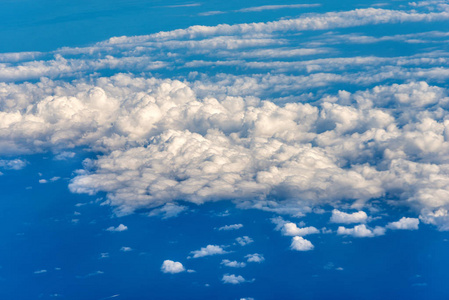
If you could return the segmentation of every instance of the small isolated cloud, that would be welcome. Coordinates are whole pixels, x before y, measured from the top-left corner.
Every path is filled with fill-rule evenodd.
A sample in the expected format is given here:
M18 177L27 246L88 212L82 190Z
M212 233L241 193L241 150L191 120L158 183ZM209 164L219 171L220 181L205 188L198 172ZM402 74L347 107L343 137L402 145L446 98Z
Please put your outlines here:
M128 230L128 227L122 224L121 224L116 227L112 226L106 229L107 231L116 232L120 232Z
M43 269L44 270L38 270L33 273L35 274L40 274L47 273L47 270Z
M326 270L333 270L342 271L345 269L341 267L336 267L334 263L330 262L323 267Z
M55 176L51 178L51 179L49 180L53 182L58 180L61 178L59 176Z
M226 231L233 230L237 230L243 227L243 225L241 224L234 224L232 225L226 225L219 228L217 229L221 231L223 230Z
M235 261L231 261L227 259L223 259L221 263L223 265L229 267L238 268L242 268L246 266L246 263L242 262Z
M226 251L221 247L217 245L209 245L205 247L203 247L199 250L191 251L191 254L193 254L193 258L205 257L206 256L216 255L228 253L227 251Z
M419 219L417 218L413 218L403 217L398 221L394 222L390 222L386 227L389 229L396 230L417 230L419 226Z
M75 276L78 278L88 278L90 277L104 274L104 272L100 270L96 271L82 276Z
M46 179L40 179L39 182L40 184L44 184L48 182Z
M105 252L104 253L100 253L100 258L109 258L109 253Z
M370 229L365 226L367 225L361 224L363 225L358 225L353 228L346 228L342 226L338 227L337 234L340 235L349 235L351 236L360 238L365 237L371 237L380 236L385 234L385 228L381 227L378 226L373 229Z
M264 261L265 259L263 255L262 254L254 253L255 254L250 254L245 256L246 259L247 257L247 262L251 262L260 263Z
M173 218L171 217L176 217L181 213L186 210L187 210L187 206L178 205L174 203L168 203L163 206L159 208L154 209L147 215L152 216L161 216L163 220L164 219Z
M235 276L237 275L231 274L232 275L225 274L222 279L223 283L233 284L237 284L244 283L246 280L240 275Z
M367 221L368 217L366 213L364 211L360 211L352 213L348 213L342 212L336 209L335 208L332 212L332 216L331 217L330 222L335 223L349 224L354 223L364 223Z
M171 260L165 260L162 265L161 267L161 271L164 273L168 273L172 274L184 272L185 270L184 266L180 262L176 262Z
M120 251L124 252L128 252L132 251L132 248L130 247L123 246L125 247L121 247Z
M236 241L242 246L244 246L254 242L255 241L251 238L247 236L242 236L244 237L240 237L236 238Z
M308 227L300 228L299 229L295 223L288 222L283 225L281 231L283 235L290 236L303 236L311 234L317 234L321 232L316 228L312 226Z
M10 170L20 170L24 168L26 166L27 162L23 160L19 159L14 159L12 160L0 160L0 168L2 168Z
M309 251L314 249L314 246L310 241L299 236L296 236L292 238L292 242L290 247L292 250L301 251Z
M74 154L76 153L72 152L65 151L60 153L53 158L56 160L66 160L70 158L72 158L76 155Z

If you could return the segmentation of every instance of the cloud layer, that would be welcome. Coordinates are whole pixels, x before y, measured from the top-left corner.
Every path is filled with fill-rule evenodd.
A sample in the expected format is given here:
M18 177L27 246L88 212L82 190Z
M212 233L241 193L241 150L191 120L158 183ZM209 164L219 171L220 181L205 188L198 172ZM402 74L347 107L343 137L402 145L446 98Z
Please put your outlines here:
M50 53L21 53L1 55L0 82L0 156L52 151L57 160L72 159L77 148L99 152L96 159L86 159L68 186L73 193L106 193L107 203L115 207L118 215L128 214L140 209L155 209L148 214L171 218L187 209L175 202L184 201L199 204L209 201L232 200L241 208L254 208L300 216L326 204L335 207L330 222L345 224L367 223L370 219L362 209L374 207L379 210L393 204L409 208L423 223L436 225L440 230L448 230L449 188L449 100L447 88L441 83L449 77L449 54L417 47L417 53L407 56L361 56L341 53L338 46L344 39L351 43L411 42L418 39L440 45L447 33L438 32L377 37L336 33L331 30L373 25L412 22L448 22L449 8L431 3L395 10L371 8L307 15L270 22L211 26L198 26L145 36L115 38L84 48L63 48ZM281 233L294 237L292 249L299 250L314 247L300 236L319 232L315 227L300 228L294 223L284 223ZM339 227L338 234L363 237L382 235L382 230L361 224L351 228ZM388 225L388 229L416 229L420 220L403 218ZM18 169L25 166L25 160L0 160L2 169ZM219 252L219 246L210 245L192 253L194 258ZM311 39L298 39L298 34L311 30ZM348 207L358 211L350 214L341 211ZM110 231L121 231L111 226ZM156 70L162 74L147 73Z

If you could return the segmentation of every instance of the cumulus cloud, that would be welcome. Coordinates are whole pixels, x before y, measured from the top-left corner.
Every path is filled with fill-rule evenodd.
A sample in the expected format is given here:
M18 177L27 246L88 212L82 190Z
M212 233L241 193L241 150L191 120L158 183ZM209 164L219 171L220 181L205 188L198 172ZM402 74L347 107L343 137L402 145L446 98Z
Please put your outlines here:
M414 218L402 217L399 221L387 223L389 224L386 227L386 228L394 230L417 230L419 225L419 220L418 218Z
M197 258L214 255L224 254L229 253L220 246L216 245L208 245L205 247L203 247L199 250L191 251L191 254L193 254L193 258Z
M264 261L265 259L263 255L258 253L253 253L255 254L249 254L244 257L247 258L247 262L251 262L260 263Z
M292 238L292 242L290 247L292 250L301 251L309 251L314 249L314 246L310 241L299 236L296 236Z
M232 225L226 225L219 228L217 229L221 231L223 230L226 231L233 230L237 230L243 227L243 225L241 224L234 224Z
M129 252L133 250L131 247L124 246L122 247L121 247L120 251L125 252Z
M52 152L57 160L74 158L76 149L95 151L99 157L85 160L69 185L71 192L91 194L106 192L105 204L115 206L117 215L129 214L139 209L153 210L148 214L171 218L186 210L175 201L199 203L230 199L242 208L253 208L299 216L325 205L335 207L330 222L345 224L366 223L369 217L362 210L373 198L388 206L385 196L396 199L395 204L410 207L425 224L432 224L441 230L448 230L449 188L449 100L447 87L434 85L449 79L449 55L440 51L423 50L415 55L398 57L372 56L339 57L332 47L347 37L354 41L358 36L340 36L336 33L310 33L318 39L296 39L299 32L407 22L431 22L449 19L448 8L436 5L433 10L417 5L411 10L403 7L393 10L372 8L307 15L271 22L210 26L197 26L145 36L112 38L85 48L63 48L50 53L21 53L0 55L0 156ZM437 33L377 38L361 37L365 41L408 41L425 37L430 41L445 37L444 33ZM377 236L383 230L360 225L353 228L339 227L340 234L359 236ZM315 232L314 227L299 228L297 224L287 222L281 225L284 234L298 237ZM166 73L156 78L145 72L152 70L182 70L174 80ZM0 168L23 168L25 161L0 160ZM357 212L351 214L340 211L343 201ZM351 84L353 91L337 91L340 84ZM249 9L255 11L287 7L275 5ZM115 75L103 77L92 74L103 70ZM226 66L217 72L208 67ZM315 56L305 60L296 58L305 55ZM198 73L198 66L206 69L205 73ZM239 68L245 68L245 74L238 73Z
M431 224L437 226L438 229L442 231L448 231L449 229L449 217L448 210L444 208L434 209L436 210L427 209L427 208L422 210L420 216L419 215L420 220L426 224Z
M294 223L289 222L284 224L281 230L282 234L288 236L303 236L307 235L320 233L320 231L316 228L312 226L308 227L300 228L296 227L298 226Z
M121 224L116 227L112 226L107 228L106 230L108 231L115 232L122 232L128 230L128 227L122 224Z
M23 160L19 159L14 159L12 160L0 160L0 168L6 169L9 170L20 170L24 168L26 166L27 162Z
M363 211L360 211L352 213L348 213L342 212L336 209L335 208L332 212L332 216L331 217L330 222L335 223L351 224L352 223L364 223L366 222L368 218L367 214Z
M184 272L185 270L184 266L180 262L176 262L171 260L165 260L162 265L161 267L161 271L164 273L168 273L173 274Z
M231 261L227 259L223 259L225 260L222 260L221 264L228 267L238 268L242 268L246 266L246 263L242 262L235 261Z
M237 243L238 243L242 246L244 246L254 242L255 241L251 238L247 236L244 236L236 238Z
M359 238L380 236L385 234L385 228L379 227L378 226L373 229L370 229L363 224L362 225L358 225L353 228L346 228L342 226L338 227L337 232L338 235L348 235Z
M223 275L222 279L223 283L232 284L238 284L246 282L246 281L241 275L237 275L237 276L233 274L230 275L226 274L227 275Z

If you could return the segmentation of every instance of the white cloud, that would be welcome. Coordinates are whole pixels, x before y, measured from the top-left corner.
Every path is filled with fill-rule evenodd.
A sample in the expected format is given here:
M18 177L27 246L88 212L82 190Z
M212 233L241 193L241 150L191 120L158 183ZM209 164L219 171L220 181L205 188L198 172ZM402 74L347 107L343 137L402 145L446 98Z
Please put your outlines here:
M444 208L434 209L436 210L431 210L426 208L422 210L420 215L419 217L422 222L426 224L431 224L437 226L439 230L444 231L448 231L449 229L449 217L448 210Z
M230 275L226 274L227 275L223 275L222 279L223 283L234 284L238 284L246 282L246 281L241 275L237 275L237 276L233 274Z
M121 224L116 227L112 226L107 228L106 230L109 231L116 232L120 232L128 230L128 227L122 224Z
M320 4L292 4L290 5L268 5L253 7L245 8L237 10L237 12L258 12L268 10L288 9L301 8L307 8L320 6Z
M162 215L162 219L166 219L178 216L181 213L187 210L187 206L178 205L174 203L168 203L163 206L159 208L154 209L147 215L151 216L155 216Z
M376 227L372 229L367 228L365 224L361 224L363 225L358 225L353 228L346 228L342 226L338 227L337 232L338 235L349 235L355 237L361 238L366 237L371 237L380 236L385 234L385 229L381 227Z
M330 222L335 223L351 224L352 223L364 223L368 220L368 216L367 215L364 211L360 211L352 213L348 213L342 212L336 209L335 208L332 212L332 216L331 217Z
M229 253L220 246L216 245L208 245L205 247L203 247L199 250L191 251L191 254L193 254L193 258L197 258L202 257L214 255L224 254Z
M56 160L66 160L74 157L75 156L75 152L65 151L62 152L58 154L53 158Z
M185 270L184 266L180 262L176 262L171 260L165 260L162 265L161 267L161 271L164 273L168 273L173 274L184 272Z
M220 263L228 267L238 268L242 268L246 266L246 263L242 262L235 261L231 261L227 259L225 259Z
M300 216L326 204L335 207L330 221L344 224L368 222L369 217L361 210L374 199L382 199L386 194L398 200L394 203L412 209L424 223L432 224L441 230L448 230L449 186L449 100L447 88L441 83L449 78L449 55L441 51L419 50L416 55L395 57L357 56L342 57L333 47L342 41L359 42L441 42L448 34L444 32L406 34L373 38L359 34L339 34L334 29L370 25L410 22L430 22L449 19L448 9L437 4L427 8L417 4L413 9L403 7L393 10L372 8L308 15L271 22L232 25L200 26L143 36L113 38L84 48L63 48L50 53L16 53L0 55L0 156L53 152L57 160L74 158L76 148L98 152L98 158L86 160L69 185L72 192L92 194L106 192L106 203L114 206L118 215L129 214L139 209L152 210L149 214L170 218L186 210L173 202L180 199L198 204L231 198L240 208L254 208ZM381 235L383 228L341 227L340 233L355 236ZM282 221L283 234L301 236L316 229ZM158 69L181 71L177 80L163 79L173 73L156 78L149 75L131 75ZM20 160L0 160L0 168L21 169L27 162ZM314 38L295 38L304 30L333 30L329 32L310 33ZM333 92L337 84L351 84L355 91ZM248 8L252 11L286 8L283 4ZM352 214L341 212L343 200L352 209L360 211ZM115 75L101 78L92 73L104 70ZM307 60L296 58L304 55L316 55ZM227 66L216 72L208 67ZM238 74L241 68L248 70L247 74ZM198 65L207 69L198 74ZM117 74L121 70L131 74ZM223 74L229 68L235 71Z
M292 242L290 247L292 250L301 251L309 251L314 249L314 246L310 241L299 236L296 236L292 238Z
M33 273L35 274L42 274L47 273L47 270L43 269L44 270L38 270Z
M265 259L263 255L261 254L255 253L253 254L249 254L244 257L247 258L247 262L251 262L260 263L264 261Z
M124 246L122 247L121 247L120 251L125 252L129 252L133 250L131 247Z
M19 159L14 159L12 160L0 160L0 168L3 168L9 170L20 170L24 168L26 166L27 162L23 160Z
M284 224L281 230L282 234L288 236L303 236L307 235L320 233L320 231L316 228L312 226L302 228L298 228L296 224L294 223L289 222Z
M402 217L399 221L387 223L389 224L386 226L388 229L397 230L417 230L419 225L419 220L418 218L414 218Z
M219 228L217 229L221 231L223 230L226 231L233 230L237 230L243 227L243 225L241 224L234 224L232 225L226 225Z
M236 238L236 241L242 246L244 246L254 242L255 241L251 238L247 236L244 236Z

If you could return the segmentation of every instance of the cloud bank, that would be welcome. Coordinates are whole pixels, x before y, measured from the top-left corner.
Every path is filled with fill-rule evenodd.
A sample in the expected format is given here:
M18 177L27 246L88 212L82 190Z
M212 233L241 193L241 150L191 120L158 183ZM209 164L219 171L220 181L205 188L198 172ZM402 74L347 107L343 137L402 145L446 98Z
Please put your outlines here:
M389 57L342 55L337 48L343 36L331 31L337 29L409 22L447 22L449 15L446 5L432 8L425 6L392 10L373 8L305 15L271 22L209 26L200 26L136 37L118 37L83 48L64 48L48 53L21 53L0 55L0 156L53 152L56 160L72 159L78 149L98 152L98 157L85 160L68 186L73 193L106 193L106 203L112 205L119 216L149 209L148 214L171 218L186 210L178 201L200 204L210 201L231 200L240 208L254 208L298 216L327 205L334 207L330 222L344 224L361 224L352 228L338 227L338 234L360 237L371 237L383 234L384 227L370 228L365 225L370 219L362 209L384 209L390 205L402 206L411 211L425 224L432 224L441 230L449 229L449 113L448 90L443 83L449 76L449 55L443 51L420 50L414 55ZM294 237L292 250L312 248L302 236L319 232L315 227L299 228L294 222L281 225L283 234ZM444 32L430 35L365 39L377 44L386 40L405 41L424 37L438 43ZM387 224L388 229L417 229L417 217ZM191 253L196 257L226 252L219 246L211 245ZM1 159L1 169L24 168L25 160ZM308 30L313 37L304 42L296 37ZM344 213L345 208L357 213ZM111 226L110 231L121 231Z

